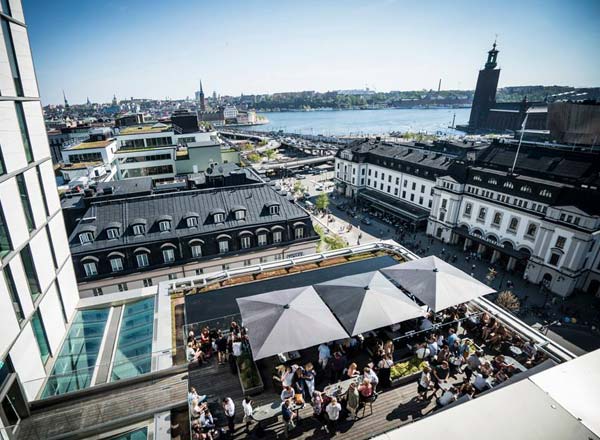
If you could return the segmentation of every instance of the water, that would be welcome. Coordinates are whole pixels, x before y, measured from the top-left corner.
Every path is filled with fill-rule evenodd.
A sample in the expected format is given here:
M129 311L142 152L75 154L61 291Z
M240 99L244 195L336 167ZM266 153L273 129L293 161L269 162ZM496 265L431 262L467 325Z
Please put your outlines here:
M262 113L270 122L264 125L254 126L251 130L266 131L281 131L302 134L343 135L385 134L394 131L425 132L431 134L461 134L461 132L448 128L452 123L453 115L456 114L455 125L466 124L469 118L470 108L459 108L455 109L397 109L329 111L325 110L302 112L270 112Z

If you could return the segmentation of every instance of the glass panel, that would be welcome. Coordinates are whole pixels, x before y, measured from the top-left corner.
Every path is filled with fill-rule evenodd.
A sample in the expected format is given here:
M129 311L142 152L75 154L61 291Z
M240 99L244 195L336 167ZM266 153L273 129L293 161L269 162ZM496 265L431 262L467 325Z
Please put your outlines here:
M148 436L147 435L148 430L147 427L144 427L139 429L118 435L110 438L109 440L147 440Z
M34 302L41 293L40 286L32 256L31 251L28 244L20 253L27 279L29 287Z
M36 310L31 319L31 323L34 334L40 350L42 360L44 365L50 356L50 350L48 341L46 333L41 316L37 310Z
M153 328L154 320L154 298L149 298L138 302L126 305L124 309L117 344L117 349L113 361L112 375L111 380L117 380L132 377L149 372L151 368Z
M19 323L23 322L24 315L19 297L17 293L16 288L10 267L8 265L4 267L3 271L7 287L16 316Z
M79 311L73 321L43 392L42 398L82 389L90 386L109 314L109 308Z
M33 218L33 214L26 184L25 179L23 174L21 174L16 176L17 186L18 184L19 193L21 201L25 215L28 228L31 233L35 228L35 224Z
M36 166L36 170L38 181L38 182L41 192L44 207L46 216L47 217L50 215L49 212L48 204L46 198L46 193L45 193L43 181L40 168Z
M9 253L12 249L12 245L7 224L6 223L2 208L0 205L0 258L2 258Z
M29 135L22 104L21 102L15 102L16 113L21 133L22 140L26 155L28 163L30 163L34 161Z
M1 20L2 30L3 35L7 53L9 63L14 83L16 94L18 96L23 96L23 90L15 50L12 34L9 23L6 19L2 18Z

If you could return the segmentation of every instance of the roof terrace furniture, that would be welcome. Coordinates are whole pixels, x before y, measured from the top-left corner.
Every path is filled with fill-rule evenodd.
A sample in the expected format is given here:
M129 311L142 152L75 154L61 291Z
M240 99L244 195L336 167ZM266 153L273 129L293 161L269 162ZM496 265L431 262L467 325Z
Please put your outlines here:
M353 336L371 330L402 322L411 319L424 316L423 310L383 275L376 271L341 278L331 281L315 285L315 290L340 321L348 333Z
M403 263L381 270L381 272L397 283L436 312L440 311L452 306L460 304L481 296L494 292L494 289L480 282L474 278L453 266L434 256L431 256Z

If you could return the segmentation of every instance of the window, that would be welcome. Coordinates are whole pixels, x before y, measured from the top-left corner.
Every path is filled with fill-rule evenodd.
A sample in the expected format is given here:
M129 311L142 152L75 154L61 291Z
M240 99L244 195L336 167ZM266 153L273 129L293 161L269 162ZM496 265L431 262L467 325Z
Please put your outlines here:
M402 198L406 199L406 191L402 191Z
M168 274L168 278L169 280L173 280L177 279L177 274L173 273L174 274Z
M147 278L149 279L143 279L143 286L145 287L149 287L153 285L153 282L151 278Z
M445 218L445 212L440 212L439 215L439 220L443 222Z
M15 102L16 113L21 134L22 141L25 151L26 158L28 163L30 163L34 161L33 153L30 141L30 139L23 109L22 102ZM4 23L4 20L1 21Z
M533 238L533 236L534 238L537 231L537 226L534 224L529 224L527 228L526 235Z
M251 237L248 235L241 237L240 241L242 250L243 249L247 249L251 247Z
M12 251L12 242L9 234L9 230L6 222L1 204L0 205L0 258L2 258Z
M520 190L523 192L531 193L531 187L527 185L522 185L524 186L521 186Z
M38 182L41 192L44 208L46 217L50 216L48 205L46 198L41 172L39 166L36 166L36 171ZM0 167L2 161L0 160ZM1 155L0 158L1 159Z
M223 264L222 266L222 270L225 271L229 270L230 269L230 265L228 264Z
M7 288L15 313L18 322L21 323L24 319L24 315L20 300L17 291L13 276L9 265L6 265L3 269L4 277Z
M21 174L16 176L17 183L22 206L25 214L26 221L28 228L29 232L31 232L35 229L35 225L33 217L33 214L28 193L24 176L25 175Z
M139 269L140 268L141 268L149 266L149 261L148 254L144 252L136 254L136 261Z
M374 176L376 178L378 178L378 171L375 171Z
M472 205L471 203L467 203L465 206L464 214L462 214L466 217L470 217L471 215L472 209Z
M499 226L501 222L502 216L503 215L499 212L495 212L494 215L492 224Z
M368 171L368 176L371 176L372 175L372 171L370 168Z
M391 192L391 187L389 184L387 187L387 191L388 193Z
M119 237L119 229L115 228L111 228L107 229L107 235L108 239L115 239Z
M271 205L269 211L271 215L279 215L279 206L277 205Z
M229 242L226 240L223 240L219 241L219 252L222 253L227 253L229 250Z
M175 261L175 256L174 249L170 248L168 248L162 250L163 259L165 263L170 263L174 261Z
M202 256L202 248L200 244L194 244L196 245L192 245L191 248L192 257L197 258Z
M97 275L97 266L95 262L91 261L89 262L85 262L83 265L85 273L86 276L89 277Z
M489 178L488 180L488 184L495 185L497 185L497 180L494 178Z
M505 182L503 186L510 189L514 188L514 186L512 182Z
M566 242L566 238L562 236L558 236L556 242L555 247L563 250Z
M432 206L432 201L430 198L428 201L428 208L431 208Z
M479 175L475 175L473 178L474 181L481 181L481 177Z
M282 234L280 230L278 230L273 232L273 242L276 243L280 243L282 240Z
M7 54L16 94L18 96L23 96L23 89L16 54L13 38L8 20L2 18L2 31L4 38ZM7 14L7 9L3 6L3 11ZM2 3L5 4L7 0L3 0Z
M383 191L383 183L380 183L380 190Z
M41 290L35 266L29 245L28 245L22 249L20 253L28 284L34 302L41 293Z
M214 222L217 223L223 223L225 218L225 217L223 213L218 213L214 214Z
M407 182L408 184L407 180L404 180L403 184L403 188L404 186L406 189L407 185Z
M111 268L112 272L118 272L123 270L123 259L120 257L114 257L110 259Z
M425 186L423 185L421 185L421 193L425 193Z
M246 260L243 261L243 266L246 267L251 266L252 264L252 260L250 259Z
M196 269L195 271L195 275L198 276L204 273L204 269Z
M388 177L388 183L391 183L392 179L392 177L390 174Z
M478 220L483 221L485 220L486 214L486 208L482 207L481 207L479 211L478 218Z
M167 220L165 220L159 222L159 228L161 232L167 232L171 230L171 222Z
M238 220L244 220L245 218L245 211L243 210L239 210L235 211L235 219Z
M258 234L258 246L262 246L267 245L267 234L265 233L260 233L262 234Z
M446 209L447 207L447 199L442 199L441 209L442 207L442 209Z
M395 188L394 191L394 195L397 196L398 196L398 188Z
M188 217L186 221L187 227L189 228L193 228L198 226L198 218L196 217Z
M300 239L304 237L304 227L298 227L296 228L295 229L295 237L296 239Z
M99 296L103 295L103 291L102 288L93 288L93 295L95 296Z
M399 185L400 181L399 177L396 177L395 182L396 185Z
M0 152L0 175L2 175L6 174L6 167L3 156L1 149Z
M88 232L84 232L80 234L79 233L79 237L81 244L85 244L93 242L94 239L93 234L94 233Z
M119 283L118 286L118 290L121 292L126 291L128 290L128 286L127 283Z
M549 259L549 264L557 267L560 260L560 254L556 253L552 253Z
M415 190L416 188L416 183L414 182L412 182L412 190Z
M32 316L31 321L31 326L40 351L42 361L45 365L51 354L49 344L41 315L37 309Z
M508 228L508 230L512 231L516 231L518 226L518 219L514 217L512 218L511 219Z
M144 235L145 231L145 226L141 224L135 224L137 225L133 225L133 231L134 235L138 236L140 235Z
M424 200L422 196L420 197L419 198L419 204L421 205L423 204L423 200Z
M411 194L410 197L410 201L413 202L414 202L414 194Z
M367 185L370 186L371 186L371 179L367 179Z

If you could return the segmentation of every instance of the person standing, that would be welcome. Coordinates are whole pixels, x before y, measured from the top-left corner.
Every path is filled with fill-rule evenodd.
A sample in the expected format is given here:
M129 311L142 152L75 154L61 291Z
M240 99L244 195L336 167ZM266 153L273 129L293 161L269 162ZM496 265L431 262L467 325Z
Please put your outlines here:
M326 406L326 411L328 418L328 429L331 436L335 435L337 428L337 422L338 422L341 410L341 405L338 403L337 398L333 397L330 403Z
M305 400L308 401L311 399L315 390L315 383L316 373L312 363L308 362L305 366L304 370L305 392Z
M391 368L394 364L391 354L385 354L383 358L379 361L378 366L378 374L382 388L388 389L391 385L390 374L391 376Z
M324 343L319 345L318 349L319 357L318 361L320 366L321 366L322 370L325 370L331 356L331 352L329 346Z
M250 427L253 421L253 410L252 403L253 403L249 396L245 396L245 397L242 402L242 405L244 413L244 419L243 419L245 426L245 432L248 433L250 432Z
M282 416L284 423L284 428L285 438L288 438L289 431L295 428L295 424L294 420L296 415L292 410L291 405L291 399L286 399L282 404L281 411L282 409Z
M346 406L349 412L348 420L353 420L353 421L357 420L357 412L360 402L360 396L357 387L355 383L351 383L346 396Z
M235 429L235 404L231 398L228 397L223 399L223 403L222 404L225 415L227 419L228 425L228 432L231 437L234 433Z
M217 336L215 343L217 351L218 364L221 365L225 364L227 360L227 348L228 344L227 337L223 335L221 330L219 330Z

